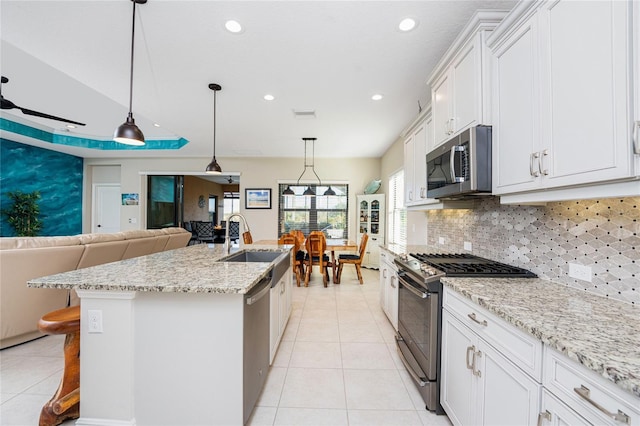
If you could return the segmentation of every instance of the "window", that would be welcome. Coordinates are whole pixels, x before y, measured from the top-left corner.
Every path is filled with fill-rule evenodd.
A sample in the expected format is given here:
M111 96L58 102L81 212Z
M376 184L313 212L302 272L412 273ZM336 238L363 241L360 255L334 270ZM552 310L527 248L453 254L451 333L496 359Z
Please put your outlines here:
M240 197L239 192L224 192L223 207L223 220L227 221L230 216L235 213L240 213Z
M291 187L296 195L292 196L283 196L282 193L288 185L280 183L278 192L279 196L279 212L278 221L279 225L278 234L280 236L288 233L292 230L301 230L306 235L315 230L325 230L329 229L342 230L342 238L347 238L348 232L348 185L331 185L332 189L336 192L336 196L326 196L320 195L311 197L302 195L306 187ZM321 186L309 185L318 194L322 194L327 190L328 186Z
M406 209L404 205L404 171L402 170L389 177L389 197L388 220L388 244L406 245L406 229L407 225L406 214Z

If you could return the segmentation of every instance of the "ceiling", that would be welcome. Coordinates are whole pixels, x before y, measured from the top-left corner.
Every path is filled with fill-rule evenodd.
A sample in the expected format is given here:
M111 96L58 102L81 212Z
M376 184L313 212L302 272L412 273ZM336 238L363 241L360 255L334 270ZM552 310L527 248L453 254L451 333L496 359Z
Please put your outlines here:
M426 81L437 62L476 9L511 9L515 1L189 1L151 0L137 7L135 48L133 116L148 140L184 138L189 142L180 149L101 150L54 144L3 131L3 137L84 157L211 157L213 149L213 93L207 85L214 82L223 86L217 97L216 157L303 157L304 151L303 137L316 137L315 157L380 157L418 114L420 105L425 106L431 97ZM2 87L2 95L19 106L86 123L85 127L68 130L62 122L25 116L17 110L2 110L2 117L57 135L109 141L115 128L124 122L128 111L132 4L130 0L88 1L4 1L0 2L1 71L10 81ZM398 30L400 20L411 16L419 22L414 30L404 33ZM223 24L233 18L244 26L240 34L228 33ZM294 111L315 111L315 118L296 118ZM370 97L378 92L385 97L375 102ZM265 93L274 95L274 101L263 100Z

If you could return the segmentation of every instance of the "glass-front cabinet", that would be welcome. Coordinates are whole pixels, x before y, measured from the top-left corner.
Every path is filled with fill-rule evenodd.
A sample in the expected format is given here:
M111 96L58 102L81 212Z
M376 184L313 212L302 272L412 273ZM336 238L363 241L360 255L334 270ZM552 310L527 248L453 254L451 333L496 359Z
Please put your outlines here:
M384 244L384 239L385 231L384 227L385 211L385 194L371 194L369 195L357 195L358 215L358 226L357 243L360 244L362 237L365 233L369 235L362 266L375 269L379 269L379 246Z

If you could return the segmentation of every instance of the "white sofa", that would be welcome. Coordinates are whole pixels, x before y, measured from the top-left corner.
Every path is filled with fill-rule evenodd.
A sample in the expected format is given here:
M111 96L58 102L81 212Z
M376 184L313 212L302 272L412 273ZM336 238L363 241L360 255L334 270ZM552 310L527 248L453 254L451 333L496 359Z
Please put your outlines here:
M182 228L165 228L156 230L136 230L107 234L84 234L73 236L39 237L10 237L0 238L0 349L28 341L43 335L37 328L38 321L45 313L79 303L74 291L51 289L29 288L26 283L31 279L54 274L178 248L186 246L192 234Z

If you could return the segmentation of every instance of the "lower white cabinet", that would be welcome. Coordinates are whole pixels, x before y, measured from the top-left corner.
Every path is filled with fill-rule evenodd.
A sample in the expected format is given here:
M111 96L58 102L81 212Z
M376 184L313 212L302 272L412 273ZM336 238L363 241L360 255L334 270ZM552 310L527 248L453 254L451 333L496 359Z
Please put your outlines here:
M443 313L441 403L454 425L535 425L538 415L539 397L541 385L535 381L463 323L452 313L445 309Z
M545 347L543 386L551 393L564 403L573 413L577 413L585 419L582 424L606 425L640 425L640 398L625 392L611 382L601 377L577 362L571 360L556 350ZM542 400L541 413L551 412L551 424L557 424L553 417L553 412ZM564 416L571 415L565 411Z
M445 286L443 291L441 389L441 403L453 425L621 425L640 426L640 398L622 389L612 382L549 346L543 346L540 341Z
M398 331L398 291L397 268L394 262L394 256L385 250L383 248L380 252L380 303L382 308L395 330Z
M293 277L292 270L290 267L276 285L272 287L270 294L270 365L272 364L291 312L292 300L292 293Z
M549 425L557 426L564 425L568 425L577 426L588 425L592 424L588 422L568 406L557 398L547 390L543 388L541 406L542 407L538 416L538 426Z

